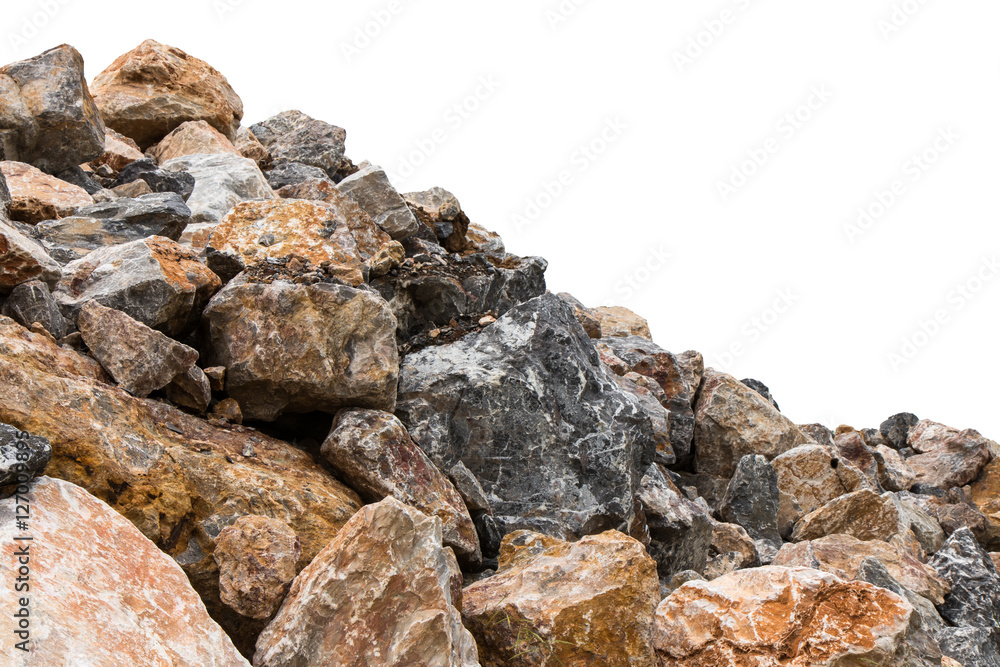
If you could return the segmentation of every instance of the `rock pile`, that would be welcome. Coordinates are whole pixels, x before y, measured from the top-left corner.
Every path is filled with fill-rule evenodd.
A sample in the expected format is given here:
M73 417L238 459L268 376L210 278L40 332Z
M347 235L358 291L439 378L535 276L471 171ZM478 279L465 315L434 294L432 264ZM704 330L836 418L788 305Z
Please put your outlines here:
M621 307L588 308L571 296L546 291L544 259L509 254L498 236L475 223L447 189L400 193L379 166L347 158L345 129L293 110L246 127L240 98L219 71L182 51L150 40L122 56L87 85L81 55L67 45L0 69L0 539L5 550L25 543L25 599L4 598L24 640L0 642L2 664L79 664L450 666L979 666L1000 664L1000 445L982 435L903 413L867 429L794 423L762 382L705 368L701 354L656 346L645 319Z

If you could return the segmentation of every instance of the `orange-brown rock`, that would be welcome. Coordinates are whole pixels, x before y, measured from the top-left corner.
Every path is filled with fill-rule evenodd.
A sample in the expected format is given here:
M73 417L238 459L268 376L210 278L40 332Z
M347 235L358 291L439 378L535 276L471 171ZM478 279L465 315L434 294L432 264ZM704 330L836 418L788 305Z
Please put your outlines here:
M297 565L301 555L301 545L294 531L282 521L262 516L243 516L221 531L217 539L213 557L219 567L221 601L241 615L256 619L270 619L277 611L297 573Z
M907 445L918 453L905 461L916 473L916 483L943 488L960 487L976 479L983 468L993 457L999 446L972 429L961 430L928 420L922 420L909 431Z
M258 667L294 667L310 665L334 665L348 667L478 667L476 641L462 625L453 586L462 577L451 550L441 546L441 522L391 498L362 508L296 578L276 617L268 625L257 642L254 665Z
M1000 458L993 461L985 467L980 478L971 484L971 500L982 513L1000 521Z
M904 644L915 610L907 600L885 589L861 582L844 582L836 576L813 569L770 566L737 571L710 582L694 581L682 585L657 607L653 642L666 667L831 667L873 665L904 667L895 657Z
M653 340L646 320L629 309L618 306L603 306L590 309L590 313L598 319L603 337L617 337L640 336L647 339Z
M254 160L258 165L270 159L270 154L249 128L242 127L238 130L234 143L234 145L243 157Z
M241 152L237 150L230 139L221 133L204 120L197 120L184 122L168 134L159 142L148 150L149 154L159 165L171 159L193 154L227 153L242 156Z
M94 204L93 198L81 188L44 173L31 165L19 162L4 161L0 163L0 171L6 180L11 197L9 215L12 220L33 224L46 220L70 216L79 208Z
M844 534L851 535L861 540L890 540L899 531L900 517L895 498L890 494L880 495L868 489L862 489L842 496L804 516L796 525L792 534L792 541L814 540L831 534Z
M27 601L29 639L24 646L31 653L23 653L14 646L20 639L10 632L0 646L0 663L8 665L195 665L237 667L250 666L216 622L209 617L205 607L180 567L123 517L79 486L47 476L33 480L23 502L30 508L30 531L16 531L14 497L0 501L0 539L12 555L16 545L24 548L29 589L21 590ZM18 597L13 590L14 567L10 565L11 590L5 597L9 614L15 613ZM17 542L17 538L27 535L33 540Z
M243 112L242 102L223 75L206 63L178 49L147 39L135 49L119 57L92 81L91 91L106 125L131 138L144 150L156 143L185 121L205 120L228 138L234 140Z
M842 459L832 447L814 444L806 444L794 448L774 458L772 464L777 474L779 490L794 500L803 514L811 512L845 494L864 488L871 488L870 484L861 471L848 461Z
M62 276L62 269L46 252L44 248L35 240L27 236L5 222L0 214L0 294L8 294L18 285L34 280L40 280L52 288Z
M655 565L639 542L613 530L569 543L522 530L504 537L499 570L496 574L464 589L462 616L477 640L483 667L557 667L655 667L658 663L652 647L653 613L661 596Z
M106 165L117 173L133 162L145 157L133 140L108 127L105 131L104 155L88 163L94 170L102 165Z

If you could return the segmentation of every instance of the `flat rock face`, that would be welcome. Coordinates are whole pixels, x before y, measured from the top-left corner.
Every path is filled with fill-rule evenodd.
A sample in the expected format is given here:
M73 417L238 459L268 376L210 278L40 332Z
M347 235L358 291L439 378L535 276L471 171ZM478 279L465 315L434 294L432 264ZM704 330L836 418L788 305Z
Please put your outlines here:
M606 338L638 336L650 340L652 336L646 320L629 309L618 306L604 306L590 309L590 313L598 319L601 327L602 337Z
M279 279L267 284L236 279L217 293L203 313L209 364L227 367L226 391L238 401L246 418L271 421L284 412L334 412L344 407L361 407L391 411L395 408L399 362L395 339L396 322L384 300L371 292L329 283L299 285Z
M482 664L501 667L546 666L584 667L591 665L622 667L656 667L658 663L652 647L653 614L660 597L655 565L638 541L612 530L569 544L524 530L505 537L498 573L463 590L462 617L479 644Z
M779 491L788 495L795 501L803 514L807 514L848 493L864 488L870 488L870 484L861 471L845 460L831 447L813 444L806 444L794 448L774 458L772 464L777 475Z
M100 156L104 150L104 125L88 89L84 74L83 57L71 46L61 45L32 58L13 63L0 68L0 77L8 77L19 89L20 104L15 107L23 109L30 118L30 122L13 126L19 130L16 140L17 154L5 157L26 162L51 173L77 166ZM1 122L0 127L8 128L13 127Z
M11 220L33 224L46 220L72 215L77 209L93 204L94 200L84 189L49 175L30 165L20 162L0 161L0 172L5 178L11 198L9 213Z
M0 219L0 294L8 294L17 286L33 280L38 280L50 286L54 286L62 276L62 270L58 263L53 260L39 243Z
M695 449L695 468L698 473L729 477L733 474L740 459L747 454L759 454L770 460L794 447L806 443L806 438L795 425L756 392L727 374L709 368L705 373L695 411L694 445Z
M927 420L922 420L909 431L907 444L918 454L905 459L916 475L916 483L946 489L967 484L976 479L983 468L992 458L991 450L997 450L998 446L972 429L960 430Z
M330 208L313 202L283 199L279 200L240 203L227 213L210 238L206 247L209 266L225 278L233 277L248 265L263 261L268 258L278 258L293 254L317 265L328 262L336 277L353 286L364 284L363 261L358 252L354 237L342 218L338 219Z
M889 540L897 533L899 524L899 515L896 502L891 494L880 495L868 489L864 489L843 495L803 517L796 525L792 535L792 541L811 540L834 534L847 534L862 540Z
M14 648L14 638L0 644L0 661L8 665L64 665L68 657L80 664L105 664L111 655L117 664L249 666L222 629L210 618L203 603L179 566L122 516L77 485L45 476L32 482L27 496L31 512L30 529L26 533L15 529L15 497L0 501L0 536L5 544L14 545L16 536L30 534L29 550L31 639L27 655Z
M878 479L881 486L887 490L895 492L909 490L915 482L916 474L910 465L901 457L897 451L885 445L877 445L875 452L875 457L878 469Z
M255 135L249 128L241 127L238 131L234 141L234 145L244 157L251 159L260 164L270 160L270 153L260 142Z
M226 153L204 155L198 154L181 157L164 162L160 167L167 172L182 172L194 176L195 182L193 190L186 202L191 210L193 222L219 222L232 207L241 202L253 200L272 199L277 198L256 163L246 158Z
M475 526L460 494L448 479L413 442L400 421L393 415L381 411L352 409L338 412L332 431L322 446L322 455L342 479L368 502L376 502L390 496L431 516L437 516L442 522L444 544L453 548L460 559L474 563L481 562L480 548Z
M979 628L989 633L989 641L994 651L1000 650L1000 576L990 556L980 547L969 529L963 527L952 534L941 549L927 562L952 588L938 609L942 616L953 625L960 628Z
M863 582L845 582L830 574L810 569L771 566L737 571L710 582L696 581L684 584L659 604L655 615L654 644L665 664L680 667L751 667L783 665L809 667L876 664L903 667L903 663L893 660L908 632L914 609L907 600L889 591Z
M221 280L200 262L192 251L166 238L155 236L98 250L66 265L62 279L54 293L66 317L73 321L84 303L93 300L106 307L122 311L147 326L172 336L190 331L208 300L220 288Z
M371 667L404 665L418 667L478 667L476 642L462 624L452 585L462 577L449 550L442 547L440 519L428 516L391 498L362 508L298 576L278 613L259 637L253 665L260 667L323 665Z
M186 121L204 120L231 140L235 138L243 112L242 102L224 77L208 64L178 49L147 39L135 49L119 57L93 80L92 89L94 99L106 124L118 132L134 140L143 151L148 148Z
M322 169L330 178L334 178L344 162L344 145L346 138L346 130L320 120L314 119L296 109L281 113L249 128L256 138L270 154L271 158L276 161L296 162Z
M398 413L415 441L441 469L449 469L461 459L491 495L493 511L513 528L528 528L554 535L579 536L617 527L632 515L634 497L642 471L654 458L655 446L650 423L632 397L621 390L602 367L592 343L563 300L548 293L515 307L490 326L451 344L428 348L406 356L401 368Z
M394 239L402 240L416 233L420 225L400 194L392 187L385 172L380 168L367 163L363 163L358 171L340 182L337 187L341 192L356 201L363 210L370 215L374 222Z
M203 154L226 153L243 157L239 150L233 145L232 141L204 120L197 120L184 122L168 134L158 143L149 150L150 155L159 165L172 159L194 154Z
M867 558L876 558L896 580L908 589L940 605L951 586L932 568L922 563L910 553L879 540L863 541L846 534L836 534L814 540L795 544L785 544L774 559L773 565L789 567L810 567L828 572L846 580L857 580L859 571Z

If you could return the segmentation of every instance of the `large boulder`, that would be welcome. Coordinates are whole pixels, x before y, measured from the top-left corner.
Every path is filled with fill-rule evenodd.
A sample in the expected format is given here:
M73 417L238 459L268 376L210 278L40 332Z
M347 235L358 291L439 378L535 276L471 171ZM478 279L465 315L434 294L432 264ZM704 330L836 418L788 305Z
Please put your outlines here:
M225 78L211 66L179 49L147 39L135 49L119 57L93 80L92 93L104 121L109 127L134 140L144 151L186 121L204 120L231 140L235 138L243 112L242 102Z
M254 125L249 128L256 138L270 154L271 159L277 162L284 161L304 164L322 169L331 179L335 179L344 162L344 145L346 137L346 130L320 120L314 119L297 110L286 111Z
M906 444L917 453L905 460L916 474L916 483L945 489L962 486L976 479L982 470L993 457L992 451L1000 451L1000 446L971 429L960 430L928 420L923 420L910 429Z
M0 127L14 131L15 155L0 150L0 159L16 160L29 163L49 173L56 173L100 157L104 151L105 129L84 77L83 57L72 46L60 45L32 58L0 67L0 99L6 97L4 79L16 84L19 101L0 112ZM16 122L12 124L5 122L8 115L15 116Z
M363 210L370 215L376 224L394 239L401 240L413 235L419 230L420 224L402 197L391 185L385 172L380 168L365 162L358 171L340 182L337 187L341 192L356 201Z
M803 514L809 513L845 494L865 488L872 488L864 474L848 461L844 460L833 447L815 444L806 444L791 449L773 459L772 464L777 475L779 491L794 500Z
M106 664L157 665L249 666L220 626L208 616L206 608L181 568L121 515L80 487L64 480L41 477L31 483L23 501L13 497L0 501L0 538L15 553L14 544L23 548L25 569L30 571L30 588L22 592L27 624L23 654L13 635L0 644L0 661L10 665L35 664ZM16 529L17 502L30 506L30 541L16 542L28 533ZM10 612L16 615L18 596L9 597ZM29 663L20 662L30 654Z
M71 184L45 173L31 165L19 162L4 161L0 163L0 172L5 178L11 199L9 207L9 215L12 220L32 224L46 220L64 217L74 214L77 209L94 204L93 198L82 188Z
M194 188L186 203L191 210L193 222L218 223L232 207L241 202L277 198L259 168L252 160L227 153L187 155L164 162L160 167L167 172L180 172L192 175L195 179Z
M62 270L58 263L50 257L42 246L36 241L0 219L0 295L9 294L14 288L30 281L39 280L52 288L62 278Z
M226 391L238 401L246 418L269 421L286 412L334 412L344 407L360 407L392 411L395 407L399 363L394 333L397 324L386 303L376 293L328 282L298 285L285 278L259 278L250 269L223 288L204 309L203 318L208 366L226 366Z
M796 524L791 537L793 541L811 540L834 534L847 534L862 540L881 540L888 541L898 533L900 519L897 501L889 492L881 496L868 488L846 494L807 514Z
M149 154L159 165L172 159L194 154L227 153L243 157L240 151L236 149L231 140L217 130L204 120L186 121L173 130L157 144L149 149Z
M254 663L256 667L315 665L365 665L369 667L388 667L400 665L455 667L479 667L476 641L462 625L459 606L461 574L449 549L442 547L441 523L437 517L429 517L391 497L360 510L298 576L275 618L269 623L257 641Z
M582 667L593 665L612 667L657 667L658 662L652 647L653 614L661 596L655 566L638 541L612 530L570 544L527 531L519 531L504 538L498 573L463 590L462 615L466 625L475 636L485 665Z
M439 468L447 470L461 460L494 498L492 508L512 529L527 528L566 538L617 528L631 516L641 474L654 457L655 444L650 423L633 397L621 390L601 365L592 343L563 300L548 293L513 308L493 324L454 343L424 349L406 356L401 368L398 413L413 438Z

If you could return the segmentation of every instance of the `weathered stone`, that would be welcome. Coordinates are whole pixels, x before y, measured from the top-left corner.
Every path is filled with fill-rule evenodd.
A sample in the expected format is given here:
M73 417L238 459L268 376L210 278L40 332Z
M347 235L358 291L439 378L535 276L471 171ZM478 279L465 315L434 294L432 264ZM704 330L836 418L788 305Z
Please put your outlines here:
M980 544L991 549L1000 548L1000 523L995 516L983 514L974 505L963 502L949 502L946 498L910 493L899 493L900 497L918 507L933 518L945 535L949 535L962 528L970 529Z
M815 424L798 425L801 432L817 444L826 446L832 448L834 447L834 435L832 431L822 424L814 423Z
M215 405L212 409L212 415L225 421L237 424L242 424L243 420L243 416L242 411L237 401L231 398L226 398Z
M890 491L906 491L912 486L916 479L916 475L914 471L900 455L897 451L884 445L879 445L875 451L875 459L878 470L878 480L882 487Z
M942 616L954 626L966 628L980 628L990 633L994 651L1000 648L1000 576L990 557L977 543L971 531L965 528L954 532L939 551L927 562L952 588L938 609Z
M270 153L260 142L252 131L245 127L240 127L233 143L242 156L255 161L258 165L270 159Z
M271 258L295 255L317 265L327 262L335 277L352 286L364 284L363 262L357 250L355 241L342 216L337 216L330 207L307 201L279 200L240 203L230 210L214 230L206 246L208 266L224 279L229 280L249 265Z
M466 235L467 245L474 251L498 258L502 258L507 254L504 243L498 234L489 230L474 222L470 222Z
M14 288L4 303L1 311L4 316L12 318L25 327L30 327L34 323L38 323L57 339L63 338L68 332L69 324L62 315L58 305L45 284L36 280L32 280L21 284Z
M468 217L463 211L457 198L451 193L438 186L426 191L403 194L403 199L419 221L428 227L435 235L443 247L452 252L462 252L469 248L466 235L470 221Z
M209 380L211 389L214 392L220 392L224 391L225 385L225 379L226 369L222 366L215 366L203 369L205 374Z
M894 657L908 634L914 609L905 599L887 590L863 582L845 582L833 575L805 568L769 567L737 571L710 582L689 582L672 593L657 607L654 631L654 645L665 664L680 667L754 667L762 665L796 665L823 666L875 664L903 667Z
M777 524L777 517L779 509L779 493L777 476L773 467L765 457L757 455L746 455L740 461L730 482L720 510L721 517L724 521L742 526L756 543L758 552L763 562L768 564L782 544Z
M713 537L713 521L706 508L686 498L666 476L658 466L653 464L642 479L638 494L649 535L648 551L656 563L661 581L669 580L676 573L688 570L704 574Z
M683 377L685 381L691 389L691 404L693 409L696 402L697 394L701 384L705 369L703 355L696 351L689 350L679 354L675 355Z
M475 640L463 626L452 581L461 581L461 574L449 550L442 547L440 519L428 516L389 497L377 504L363 507L296 578L279 612L259 637L253 665L264 667L303 665L345 665L374 667L399 665L455 667L473 667L479 664Z
M492 513L491 507L485 491L473 473L460 461L448 471L448 476L465 503L470 512L485 512Z
M307 181L318 181L327 183L329 186L336 187L325 171L317 167L310 166L302 163L282 161L275 164L264 172L270 186L275 191L287 186L295 186Z
M913 495L905 493L897 493L897 507L900 513L901 521L909 527L926 556L937 552L943 544L946 536L945 532L933 513L927 511L923 504L912 502Z
M98 183L80 166L74 166L64 170L59 171L54 174L59 179L83 189L93 197L97 197L105 189Z
M760 560L756 545L754 541L743 527L732 523L714 522L712 530L712 539L709 552L710 559L706 568L706 579L711 580L735 570L760 565ZM726 564L720 559L727 559Z
M261 284L246 276L233 280L214 297L203 312L209 364L227 367L227 391L240 405L246 418L271 421L284 412L334 412L344 407L362 407L392 411L395 406L399 362L394 335L396 323L385 302L371 292L333 284L298 285L282 280Z
M151 159L145 158L130 163L122 169L113 183L113 189L120 189L122 185L131 184L139 185L139 181L144 182L153 193L165 193L172 192L180 195L185 202L189 199L194 190L196 180L195 176L185 171L167 171L158 167Z
M0 294L8 294L19 285L36 280L40 281L50 286L55 286L62 276L61 267L51 258L37 241L23 234L14 227L0 219Z
M762 396L766 401L772 405L775 409L780 411L780 408L772 396L769 388L763 383L757 380L750 378L741 380L741 383L752 389Z
M136 143L131 139L117 132L109 127L105 127L104 154L88 163L91 168L96 170L104 164L114 172L119 172L131 163L144 158L143 154Z
M105 123L110 127L134 140L144 151L186 121L204 120L231 140L235 138L243 112L242 102L223 76L208 64L178 49L147 39L135 49L121 56L95 78L92 85L94 99Z
M7 160L20 160L23 149L34 144L38 134L38 125L21 94L19 85L9 76L0 71L0 159Z
M34 476L43 473L51 458L52 448L47 439L24 432L7 424L0 423L0 488L12 484L24 484Z
M849 462L856 468L861 471L874 487L878 484L878 466L873 450L868 447L861 433L853 429L848 431L837 434L834 439L834 449L839 453L841 460Z
M166 238L153 236L148 238L97 250L63 268L65 273L54 294L65 316L73 321L84 303L93 299L104 306L122 311L147 326L172 336L178 336L191 330L209 299L221 285L219 278L198 261L193 252Z
M187 371L176 376L165 388L166 398L176 405L194 410L199 413L204 413L209 407L211 400L211 386L208 378L202 369L197 366L191 366Z
M632 372L620 376L609 372L623 390L633 395L649 419L652 427L656 448L656 461L662 465L670 466L678 462L671 441L671 425L670 420L672 413L662 406L668 401L662 388L652 378Z
M506 536L505 545L534 541L538 545L502 554L498 573L463 590L463 619L479 644L482 664L501 666L553 666L580 667L591 665L626 667L655 667L658 663L652 647L653 614L660 597L655 566L638 541L611 530L570 544L525 531Z
M590 313L597 318L601 325L602 337L607 338L638 336L652 341L652 336L649 329L647 321L627 308L616 306L603 306L591 309Z
M779 508L777 518L778 532L784 540L790 539L795 524L805 513L794 497L789 494L784 492L779 487Z
M242 157L241 153L226 136L221 133L204 120L184 122L168 134L147 152L159 165L172 159L194 154L207 154L224 153L236 155Z
M370 276L377 277L381 277L386 275L394 269L400 266L405 259L405 249L398 241L391 240L386 243L372 256L365 261L366 266Z
M879 430L887 446L898 450L907 447L907 440L910 430L918 424L919 420L916 416L910 413L900 413L890 417L880 425Z
M705 373L695 412L694 447L695 451L695 467L698 472L728 477L733 474L740 459L747 454L760 454L769 460L807 441L796 426L754 391L727 374L709 368Z
M344 144L346 137L346 130L313 118L297 110L292 110L281 113L249 128L258 140L267 150L274 161L296 162L322 169L332 180L344 164Z
M442 522L444 544L453 548L460 559L476 566L482 559L475 527L461 496L449 480L413 442L400 421L392 415L384 412L354 409L341 411L336 417L333 428L322 446L321 453L341 479L361 495L366 502L376 502L390 496L431 516L437 516Z
M88 89L84 74L83 57L71 46L61 45L32 58L16 62L0 68L0 76L7 76L18 88L23 107L33 119L28 129L21 125L17 143L17 156L6 155L6 159L14 159L31 164L51 174L89 161L100 156L104 147L104 125Z
M602 338L601 325L599 319L594 316L581 302L570 294L565 292L561 292L557 295L566 302L573 310L574 314L587 333L589 337L596 340Z
M356 173L342 180L337 186L338 190L358 203L363 210L370 215L374 222L395 240L401 240L416 233L420 224L407 206L401 195L392 187L385 172L380 168L364 162Z
M864 541L845 534L833 534L815 540L783 545L772 565L790 567L809 567L828 572L846 580L857 579L860 567L867 558L876 558L900 584L939 605L944 601L944 596L950 591L950 585L932 568L922 563L911 554L881 540Z
M113 187L111 191L116 198L136 198L153 193L152 187L143 180L136 180L125 184Z
M777 474L779 491L789 495L798 505L803 513L809 513L836 499L845 494L864 488L873 488L861 472L849 462L842 459L833 448L814 444L806 444L792 449L774 458L772 464Z
M164 665L249 666L220 627L211 618L181 568L119 514L81 488L65 481L42 476L31 484L27 499L31 509L30 602L30 658L24 663L13 638L0 644L0 661L10 665L42 664L108 664L109 656L115 664ZM15 528L16 498L0 501L0 539L11 546L20 534ZM35 545L45 545L36 553Z
M166 172L185 172L195 177L194 189L186 202L192 212L192 220L196 222L219 222L232 207L241 202L253 200L272 199L276 197L257 165L251 160L230 154L223 153L204 155L189 155L164 162L161 167Z
M993 640L990 631L976 627L943 628L939 641L942 652L960 662L950 663L959 667L1000 667L1000 654Z
M460 460L477 476L493 500L493 510L514 529L529 528L560 536L579 536L617 527L630 517L641 471L653 460L655 450L650 424L633 397L620 390L601 366L595 349L567 305L559 298L549 293L515 307L491 325L454 343L429 348L407 355L401 368L398 412L413 438L437 466L445 471Z
M301 556L301 545L294 531L285 523L276 519L253 515L241 517L221 531L217 538L213 557L219 568L221 602L243 616L255 619L269 619L274 616L288 591L297 573L297 564Z
M962 431L928 420L922 420L910 430L907 443L918 454L907 458L906 462L916 473L916 483L935 486L945 489L962 486L976 479L992 457L991 448L996 449L997 445L970 428Z
M835 534L844 534L853 536L861 540L880 540L887 541L897 534L899 523L899 512L892 494L879 495L872 490L864 489L846 494L804 516L796 525L792 535L792 541L812 540Z
M94 200L85 190L49 175L30 165L20 162L0 161L0 172L5 178L11 197L9 215L12 220L33 224L46 220L72 215L79 208L93 204Z

